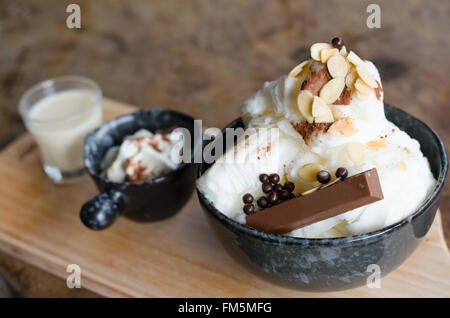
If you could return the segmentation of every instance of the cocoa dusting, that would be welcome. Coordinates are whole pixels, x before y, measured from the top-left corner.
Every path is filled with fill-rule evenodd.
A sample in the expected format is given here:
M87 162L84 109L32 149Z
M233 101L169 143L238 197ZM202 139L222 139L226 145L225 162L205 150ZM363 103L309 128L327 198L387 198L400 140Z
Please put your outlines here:
M340 96L333 104L336 105L348 105L350 104L353 92L353 90L347 87L345 87Z
M169 134L165 133L161 134L163 140L169 143L170 145L171 143L171 141L169 137Z
M152 138L151 137L148 141L148 144L152 147L153 147L154 150L158 152L162 152L162 151L159 147L159 145L157 141L158 140L156 140Z
M332 124L333 123L314 123L303 122L299 123L296 124L292 123L291 123L294 128L303 138L306 144L308 144L312 137L316 136L320 133L325 133L329 128Z
M125 165L125 171L129 170L128 169L128 168L132 168L132 172L134 172L130 175L127 175L127 181L134 183L148 180L149 176L145 173L147 166L141 161L140 160L136 162L132 159L134 158L132 157L127 160L127 161Z
M148 138L146 137L141 136L139 137L134 137L129 139L130 143L135 144L140 143Z
M378 87L373 89L375 90L374 91L377 99L380 100L381 98L381 93L383 92L383 88L382 90L380 83L377 81L376 80Z
M134 144L145 142L150 146L156 151L158 152L162 152L163 151L159 148L159 144L158 142L154 137L140 136L138 137L130 138L129 141ZM165 138L163 137L162 137L163 139Z
M307 77L303 83L301 89L310 91L313 95L318 96L321 89L328 81L332 79L326 67L322 67L317 70L313 70Z

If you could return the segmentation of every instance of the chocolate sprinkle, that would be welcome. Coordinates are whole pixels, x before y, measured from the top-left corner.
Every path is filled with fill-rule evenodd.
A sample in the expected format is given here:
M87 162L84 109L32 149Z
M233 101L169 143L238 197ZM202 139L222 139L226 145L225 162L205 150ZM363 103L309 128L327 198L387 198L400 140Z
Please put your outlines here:
M343 37L337 37L333 38L331 42L334 47L339 49L343 47L344 46L344 42L342 38Z
M278 174L274 173L275 174L271 174L269 177L269 179L272 184L277 184L280 180L280 178Z
M243 202L247 204L248 204L252 203L254 199L252 195L249 193L248 193L244 195L243 198Z
M331 181L331 176L329 172L324 170L322 170L318 172L316 176L318 182L323 183L321 184L325 184Z
M260 174L259 179L262 183L266 183L269 182L269 176L266 174Z
M243 209L245 214L250 215L248 214L253 214L255 211L255 207L251 204L246 204Z
M262 191L267 194L267 193L271 192L273 188L271 184L269 183L264 183L262 186Z
M342 167L341 167L337 169L335 175L336 177L342 179L340 180L344 180L348 175L348 170L346 168Z
M266 197L262 197L258 199L257 202L257 203L260 208L264 208L268 206L269 203Z

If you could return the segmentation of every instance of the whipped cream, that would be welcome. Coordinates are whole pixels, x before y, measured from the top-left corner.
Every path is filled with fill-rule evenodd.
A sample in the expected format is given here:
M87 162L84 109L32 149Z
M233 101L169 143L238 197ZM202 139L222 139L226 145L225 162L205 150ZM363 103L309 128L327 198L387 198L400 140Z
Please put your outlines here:
M198 189L212 202L218 210L238 222L245 223L242 200L243 194L250 193L256 198L264 196L258 176L262 173L278 173L282 178L282 182L291 181L295 184L294 194L299 194L316 186L317 183L304 180L298 176L300 169L307 164L318 163L333 175L338 167L347 167L350 176L372 168L377 168L384 196L382 200L296 230L285 234L290 236L315 238L340 237L360 234L387 227L411 215L424 201L435 186L435 180L431 172L428 160L421 152L419 143L386 119L384 112L383 95L378 69L369 61L361 61L367 71L378 83L378 90L372 89L364 96L353 94L348 105L328 105L333 115L333 122L327 124L311 125L312 133L308 136L298 127L304 127L308 121L299 109L297 97L302 89L303 78L287 76L271 82L266 82L261 89L245 101L241 109L241 116L247 128L279 128L279 139L269 145L275 150L256 162L239 164L227 163L217 163L210 167L202 177L197 180ZM237 146L229 151L240 151L239 144L245 140L238 140ZM326 128L320 130L321 125Z
M176 169L179 165L171 159L172 150L177 141L179 136L173 132L168 134L164 133L158 133L154 134L147 130L141 129L134 134L125 138L120 147L112 147L106 154L103 162L103 166L106 171L106 177L111 181L119 183L126 182L136 182L145 181L160 176Z

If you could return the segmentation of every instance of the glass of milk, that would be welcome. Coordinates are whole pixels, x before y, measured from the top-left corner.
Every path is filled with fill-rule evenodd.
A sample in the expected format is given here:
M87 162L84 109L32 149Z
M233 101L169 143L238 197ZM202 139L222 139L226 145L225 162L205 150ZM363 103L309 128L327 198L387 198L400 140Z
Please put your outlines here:
M88 133L101 124L102 120L102 112L101 103L102 93L100 87L92 80L76 76L64 76L47 80L32 87L24 94L19 103L19 111L27 128L34 137L39 147L44 170L51 180L57 183L62 183L77 180L84 174L83 156L84 138Z

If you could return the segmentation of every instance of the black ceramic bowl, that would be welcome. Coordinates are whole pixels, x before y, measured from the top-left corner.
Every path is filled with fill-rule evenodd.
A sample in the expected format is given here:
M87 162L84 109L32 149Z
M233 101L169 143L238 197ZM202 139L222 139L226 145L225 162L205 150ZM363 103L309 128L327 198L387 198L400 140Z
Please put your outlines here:
M84 204L80 213L81 221L88 227L94 230L100 230L108 227L122 214L129 218L139 222L147 222L156 221L168 218L179 212L190 197L194 189L195 175L197 167L193 164L187 163L181 163L177 169L167 174L140 183L115 183L110 181L102 176L101 163L108 149L114 146L119 146L125 137L134 133L140 129L146 129L152 132L157 132L180 127L188 129L191 135L191 156L194 157L194 149L196 144L194 140L194 119L184 114L178 112L160 109L146 109L138 112L119 117L105 123L88 135L85 140L84 159L85 167L101 193Z
M367 269L370 264L380 265L381 275L386 275L400 265L417 247L430 228L436 213L440 196L447 173L448 161L443 144L438 135L425 123L392 106L386 105L385 110L388 119L419 141L422 151L430 163L432 172L437 181L435 189L418 210L407 218L386 228L365 234L340 238L314 239L298 238L266 233L246 226L232 220L219 211L197 190L200 202L208 220L226 251L238 262L254 273L280 285L302 290L315 291L330 291L346 289L366 284L368 276L373 273ZM197 177L201 176L210 165L201 163ZM243 127L242 121L238 119L226 127Z

